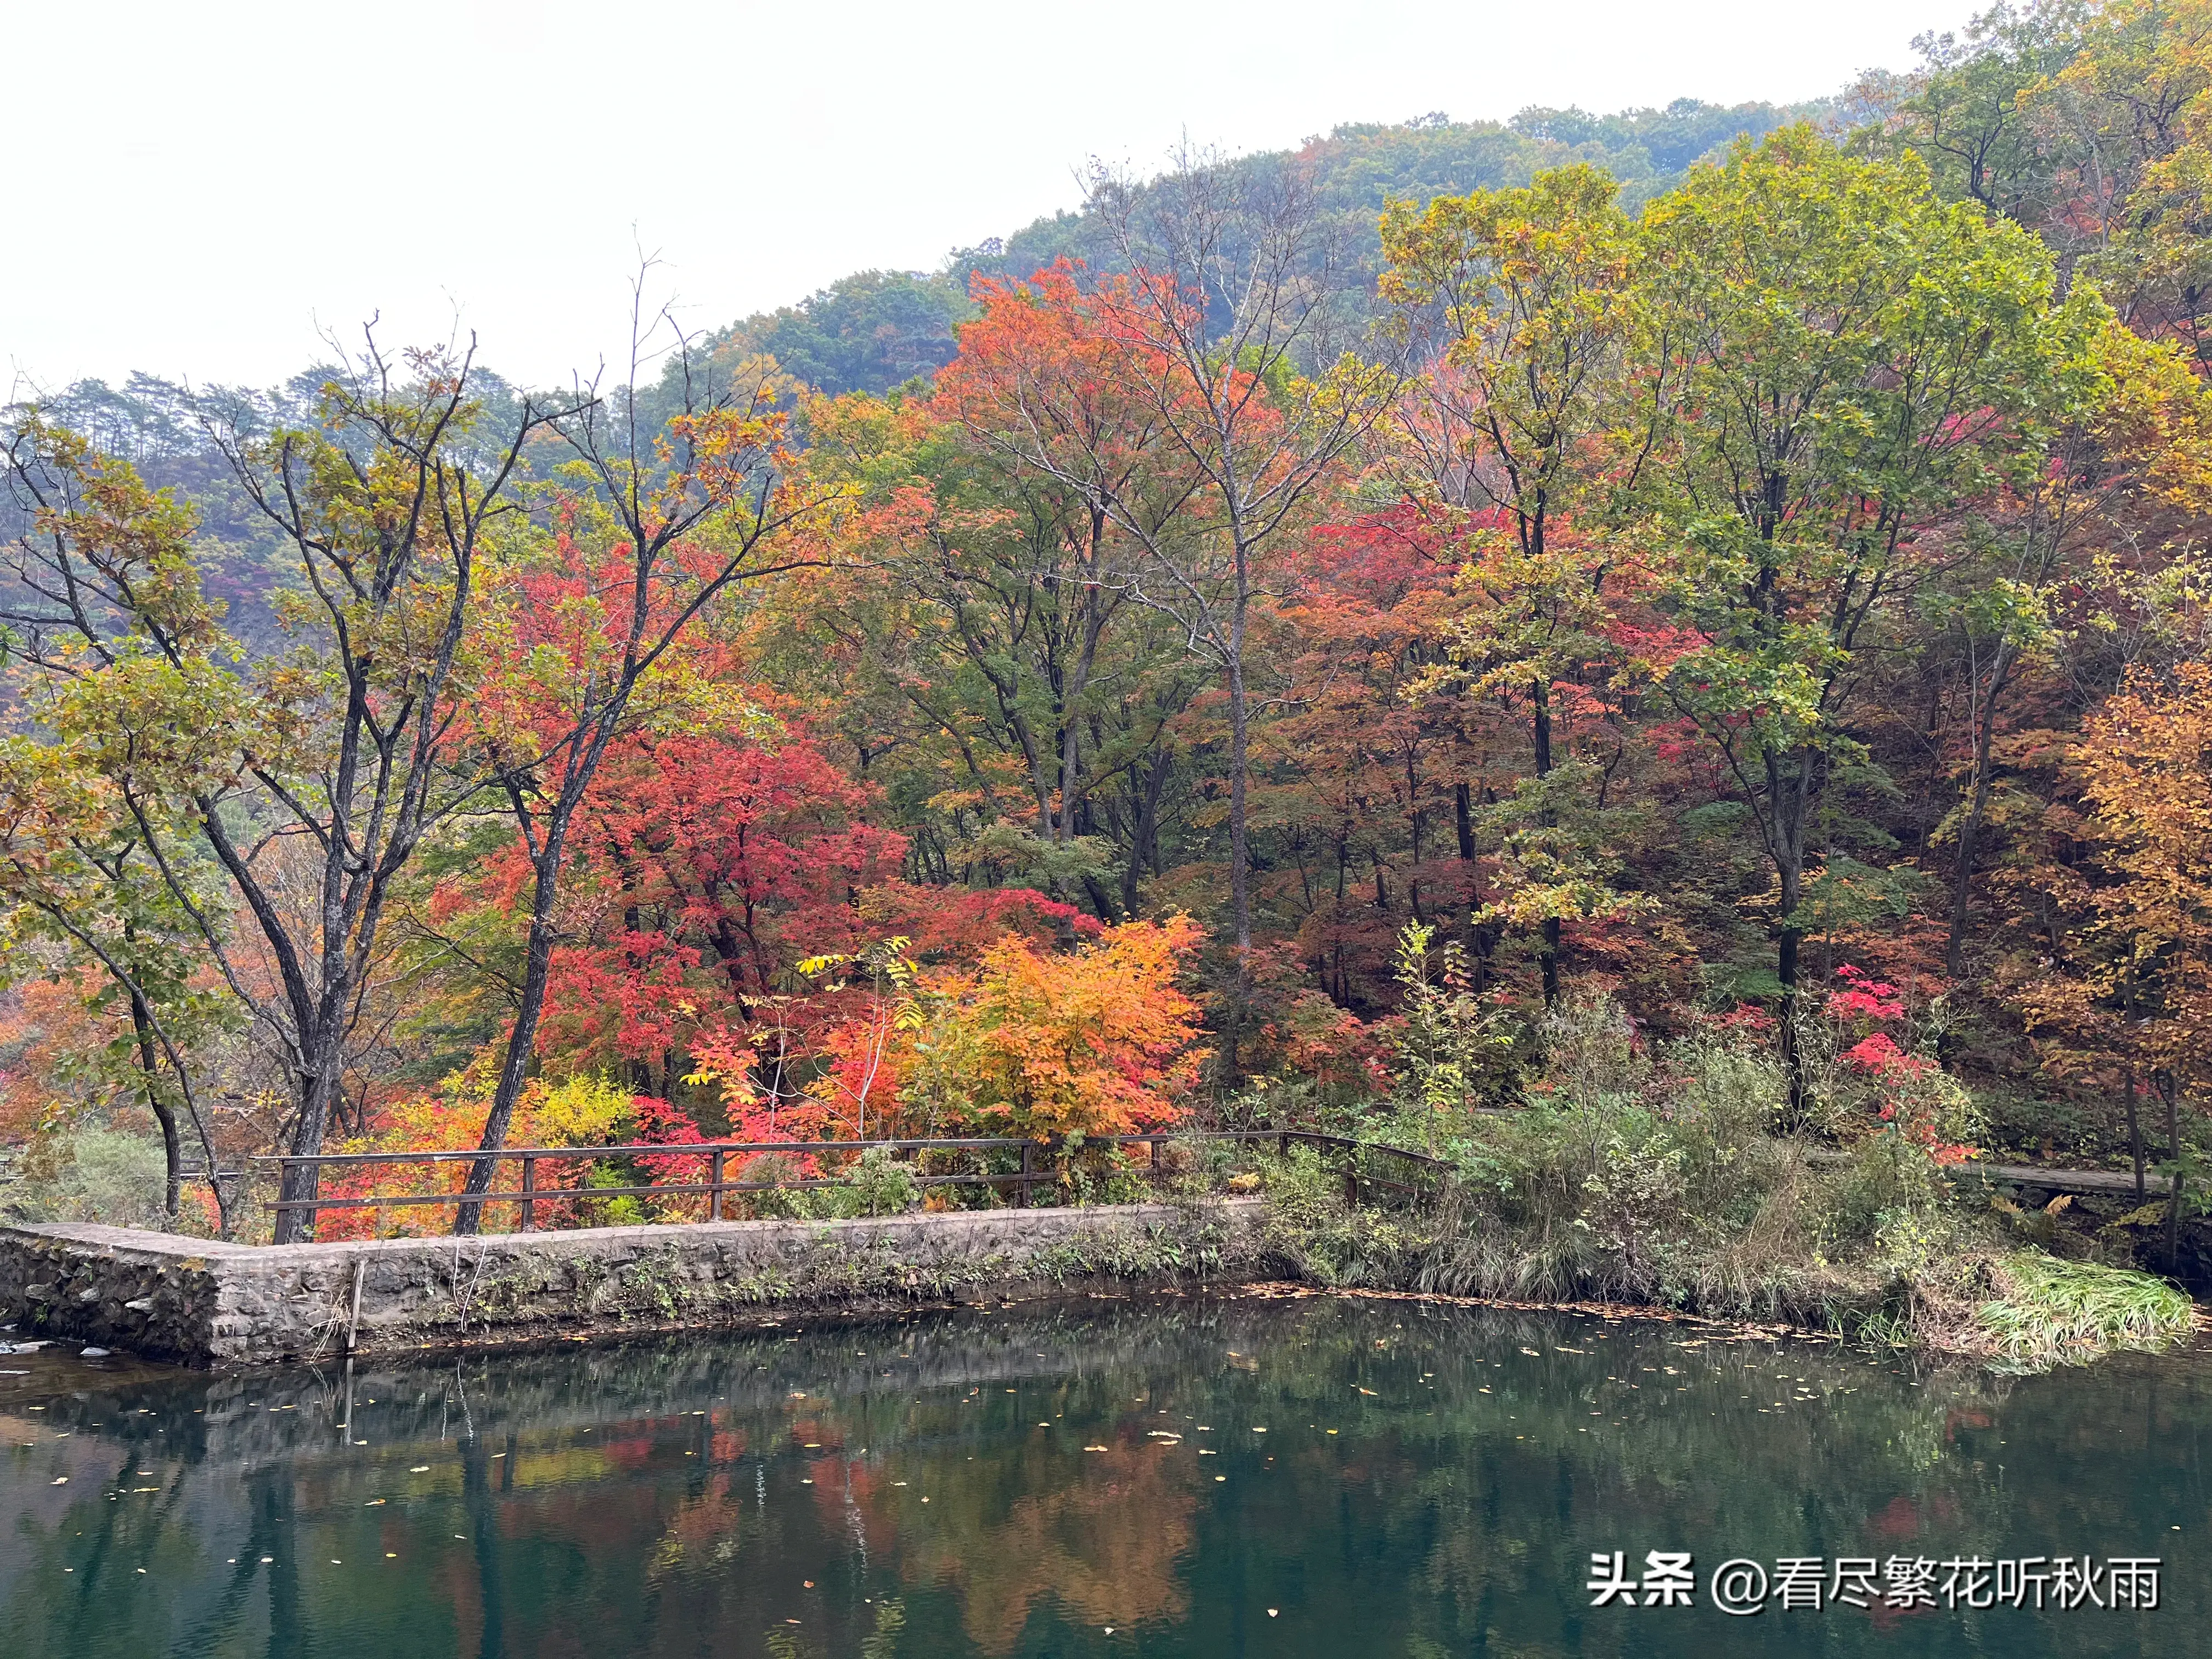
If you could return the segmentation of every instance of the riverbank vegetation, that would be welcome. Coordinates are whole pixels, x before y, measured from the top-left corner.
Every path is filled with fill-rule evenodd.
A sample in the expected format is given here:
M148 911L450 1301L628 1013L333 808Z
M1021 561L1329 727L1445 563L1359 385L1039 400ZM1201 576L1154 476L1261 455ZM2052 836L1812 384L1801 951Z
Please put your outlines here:
M1754 1032L1724 1029L1646 1046L1615 1003L1570 1000L1542 1023L1546 1066L1518 1108L1468 1110L1429 1091L1436 1029L1397 1067L1400 1087L1384 1111L1365 1116L1364 1133L1449 1158L1460 1175L1435 1206L1365 1207L1350 1201L1324 1159L1301 1148L1267 1165L1273 1244L1314 1281L1526 1303L1604 1303L1677 1308L1711 1317L1796 1326L1969 1354L2016 1370L2077 1362L2120 1348L2166 1346L2192 1329L2191 1298L2170 1285L2130 1268L2136 1247L2126 1226L2061 1231L2055 1212L2026 1212L1963 1165L1964 1137L1978 1132L1972 1097L1935 1066L1868 1066L1847 1060L1886 1005L1869 994L1872 1011L1807 1030L1813 1127L1781 1133L1789 1085L1770 1044ZM1409 999L1415 1012L1444 1000L1433 989ZM1407 939L1407 959L1418 961L1424 940Z
M1441 1215L1346 1209L1293 1158L1266 1176L1288 1247L1319 1277L1522 1297L1617 1297L1895 1328L2011 1359L2171 1332L2185 1312L2133 1267L2202 1284L2206 1089L2212 1086L2212 11L2198 3L2002 9L1813 110L1528 112L1510 128L1350 129L1292 155L1184 156L1157 179L1098 173L1081 213L956 258L944 273L855 280L791 312L684 336L642 289L626 383L539 394L507 384L459 349L393 353L375 337L270 392L86 384L9 410L4 621L9 732L0 740L0 1125L10 1212L298 1237L252 1158L284 1152L1013 1135L1310 1125L1449 1159L1462 1173ZM683 1167L681 1152L562 1165L568 1219L645 1219L669 1206L587 1193ZM1975 1157L2126 1169L2126 1202L2001 1189L1966 1172ZM500 1206L325 1215L325 1235L380 1224L471 1229L504 1219ZM1069 1196L1110 1195L1135 1176L1105 1155L1060 1158ZM907 1202L879 1158L851 1194L810 1204ZM368 1189L295 1166L281 1196ZM492 1165L447 1165L456 1188L491 1191Z

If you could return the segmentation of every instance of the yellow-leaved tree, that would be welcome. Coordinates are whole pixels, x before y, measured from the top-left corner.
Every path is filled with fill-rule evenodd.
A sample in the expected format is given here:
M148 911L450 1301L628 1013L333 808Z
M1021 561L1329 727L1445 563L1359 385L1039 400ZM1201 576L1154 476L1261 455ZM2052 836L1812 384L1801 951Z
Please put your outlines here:
M933 1132L957 1126L1017 1135L1133 1133L1166 1127L1182 1116L1183 1097L1196 1085L1205 1052L1197 1047L1201 1009L1176 983L1182 962L1200 944L1203 933L1188 916L1176 915L1162 923L1133 922L1109 929L1098 941L1065 953L1039 949L1012 934L990 947L973 970L948 969L925 975L919 1000L925 1017L899 1035L893 1059L908 1121Z
M2172 1197L2169 1204L2169 1252L2175 1250L2196 1161L2179 1121L2181 1104L2212 1085L2212 664L2185 660L2164 678L2138 670L2085 726L2075 757L2093 851L2071 891L2076 921L2044 981L2021 999L2031 1028L2050 1051L2118 1050L2124 1056L2131 1085L2135 1066L2145 1067L2165 1106Z

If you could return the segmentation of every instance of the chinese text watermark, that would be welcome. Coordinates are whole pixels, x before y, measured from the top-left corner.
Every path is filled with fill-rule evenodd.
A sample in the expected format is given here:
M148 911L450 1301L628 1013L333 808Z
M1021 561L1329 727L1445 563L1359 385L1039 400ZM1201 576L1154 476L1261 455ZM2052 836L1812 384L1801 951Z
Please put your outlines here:
M1720 1611L1741 1617L1773 1607L1781 1612L1814 1611L1838 1605L1856 1608L2085 1608L2151 1610L2158 1607L2161 1558L2025 1557L1945 1559L1894 1555L1885 1558L1784 1557L1768 1563L1741 1558L1725 1560L1706 1575L1701 1593ZM1655 1550L1644 1554L1640 1572L1630 1570L1626 1552L1593 1553L1588 1589L1593 1607L1694 1607L1700 1591L1692 1553Z

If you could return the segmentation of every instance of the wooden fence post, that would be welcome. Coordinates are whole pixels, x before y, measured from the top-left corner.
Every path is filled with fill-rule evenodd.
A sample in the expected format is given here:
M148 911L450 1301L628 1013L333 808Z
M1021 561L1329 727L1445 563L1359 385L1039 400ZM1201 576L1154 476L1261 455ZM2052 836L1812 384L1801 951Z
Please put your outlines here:
M710 1164L710 1181L714 1188L710 1196L709 1219L718 1222L724 1218L725 1152L719 1146L712 1152Z
M518 1231L527 1232L534 1230L534 1200L527 1195L534 1193L537 1188L536 1158L529 1155L522 1157L521 1190L526 1195L519 1205Z
M356 1255L351 1292L350 1314L343 1351L349 1361L356 1349L362 1303L366 1261L365 1255ZM346 1413L349 1426L350 1420L350 1403Z
M1017 1206L1028 1207L1030 1204L1030 1187L1033 1177L1033 1143L1024 1138L1021 1145L1021 1158L1020 1176L1017 1188Z

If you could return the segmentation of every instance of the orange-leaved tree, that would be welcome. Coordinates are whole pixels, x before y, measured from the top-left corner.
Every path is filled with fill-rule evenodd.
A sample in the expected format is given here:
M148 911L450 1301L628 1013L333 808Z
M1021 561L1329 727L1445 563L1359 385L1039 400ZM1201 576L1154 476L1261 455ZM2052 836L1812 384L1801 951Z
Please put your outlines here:
M2041 1038L2120 1047L2129 1064L2145 1063L2165 1104L2174 1190L2168 1214L2178 1233L2189 1170L2178 1120L2179 1098L2212 1085L2212 664L2186 660L2165 682L2139 669L2084 726L2076 759L2093 843L2092 866L2071 893L2080 917L2049 977L2021 999L2031 1027Z
M1132 922L1106 930L1097 942L1061 953L1010 933L989 949L973 969L949 969L921 974L914 991L914 1017L900 1021L885 1053L868 1044L825 1074L821 1087L850 1092L855 1065L872 1063L892 1081L908 1127L929 1132L963 1127L1024 1135L1131 1133L1163 1128L1178 1121L1203 1060L1199 1005L1176 984L1182 961L1199 946L1203 933L1188 916L1176 915L1162 923Z

